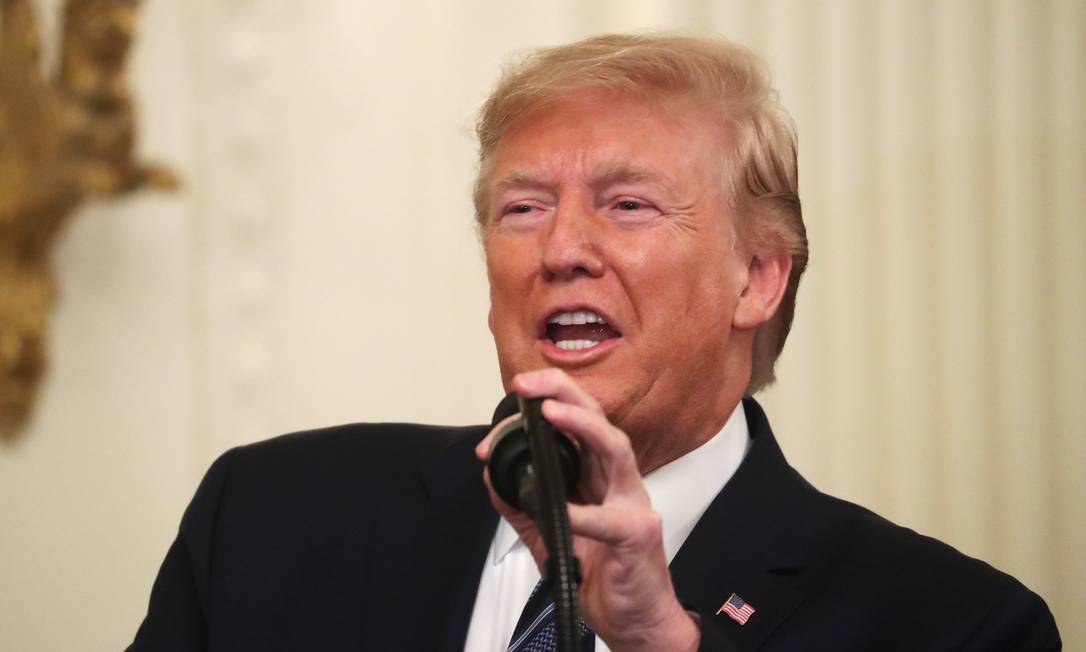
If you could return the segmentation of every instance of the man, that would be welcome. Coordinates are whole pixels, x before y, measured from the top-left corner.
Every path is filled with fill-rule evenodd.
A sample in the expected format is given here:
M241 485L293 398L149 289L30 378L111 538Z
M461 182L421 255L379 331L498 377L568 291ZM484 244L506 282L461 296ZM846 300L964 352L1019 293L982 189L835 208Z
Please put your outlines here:
M491 290L490 320L505 388L543 401L544 416L578 443L585 468L569 518L584 575L580 596L585 646L599 650L1060 649L1059 637L1044 601L1004 574L859 508L818 493L785 463L762 411L748 396L768 382L788 330L807 253L797 189L795 138L757 61L747 51L719 41L667 36L606 36L538 52L506 75L482 110L476 208ZM209 471L185 517L153 590L149 613L131 649L553 650L553 617L536 585L545 553L533 523L491 492L484 468L491 440L486 427L450 429L405 425L348 426L281 438L227 452Z

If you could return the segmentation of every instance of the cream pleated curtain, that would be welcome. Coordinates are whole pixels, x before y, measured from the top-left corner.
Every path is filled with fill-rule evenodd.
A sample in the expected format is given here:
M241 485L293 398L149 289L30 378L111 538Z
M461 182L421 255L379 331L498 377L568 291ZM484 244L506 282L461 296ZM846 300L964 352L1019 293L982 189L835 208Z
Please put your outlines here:
M910 527L937 536L1016 575L1050 601L1071 650L1086 646L1086 633L1075 607L1086 601L1086 316L1086 191L1086 107L1084 103L1086 4L1079 2L885 2L773 3L758 13L759 42L777 64L784 98L796 97L801 143L801 188L813 249L812 272L801 292L798 325L769 402L795 463L822 487L868 505Z
M765 56L800 133L800 182L813 255L777 384L762 397L787 456L811 482L1013 573L1050 602L1070 650L1086 649L1086 358L1086 3L1082 0L560 0L359 2L355 0L147 0L141 8L143 30L132 63L147 157L167 161L186 178L182 193L96 207L75 222L57 256L62 292L51 342L54 358L38 416L21 443L0 448L0 650L116 650L128 643L142 615L152 579L203 470L225 448L287 431L345 421L401 420L462 423L486 421L501 391L486 323L487 297L481 256L471 228L472 118L509 54L605 31L668 29L723 34ZM41 0L42 12L55 12L60 0Z

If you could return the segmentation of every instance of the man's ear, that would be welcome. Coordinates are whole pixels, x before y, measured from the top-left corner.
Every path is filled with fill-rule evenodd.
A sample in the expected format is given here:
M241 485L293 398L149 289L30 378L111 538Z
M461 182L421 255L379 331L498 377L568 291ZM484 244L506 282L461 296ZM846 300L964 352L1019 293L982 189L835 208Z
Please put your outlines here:
M742 290L733 318L733 327L740 330L755 329L769 320L777 310L786 289L792 266L792 258L788 253L769 256L754 256L749 262L747 272L747 286Z

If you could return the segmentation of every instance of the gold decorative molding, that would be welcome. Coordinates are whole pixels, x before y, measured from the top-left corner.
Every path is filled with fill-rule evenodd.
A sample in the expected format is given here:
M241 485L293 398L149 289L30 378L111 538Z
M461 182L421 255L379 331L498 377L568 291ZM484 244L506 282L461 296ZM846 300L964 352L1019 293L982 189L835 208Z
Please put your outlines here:
M48 317L56 292L51 252L60 232L80 206L92 199L125 195L141 188L172 189L178 185L175 175L165 168L136 161L134 154L136 130L132 98L127 83L125 63L136 29L138 0L69 0L64 4L59 61L55 71L43 70L39 29L28 0L0 0L0 440L14 438L28 419L46 366L45 346Z

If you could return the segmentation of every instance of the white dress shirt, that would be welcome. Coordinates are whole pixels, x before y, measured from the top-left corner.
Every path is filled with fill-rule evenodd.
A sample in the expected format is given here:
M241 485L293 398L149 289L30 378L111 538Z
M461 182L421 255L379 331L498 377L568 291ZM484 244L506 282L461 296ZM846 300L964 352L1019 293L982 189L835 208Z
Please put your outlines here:
M662 518L664 551L670 563L708 506L734 474L750 446L750 437L743 407L740 402L719 433L700 447L644 476L643 480L654 509ZM465 652L504 652L524 606L540 576L530 552L507 521L502 517L494 535L481 578L465 645ZM610 652L605 644L597 637L595 652Z

